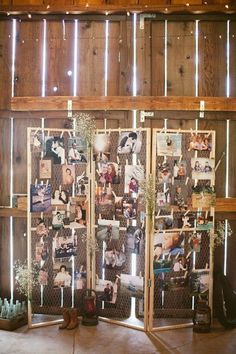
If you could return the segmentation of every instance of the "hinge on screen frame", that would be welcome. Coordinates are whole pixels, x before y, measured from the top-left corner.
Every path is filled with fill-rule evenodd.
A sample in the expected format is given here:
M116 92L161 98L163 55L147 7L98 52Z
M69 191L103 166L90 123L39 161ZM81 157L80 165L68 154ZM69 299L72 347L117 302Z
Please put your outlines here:
M148 279L147 287L150 288L151 288L151 279Z

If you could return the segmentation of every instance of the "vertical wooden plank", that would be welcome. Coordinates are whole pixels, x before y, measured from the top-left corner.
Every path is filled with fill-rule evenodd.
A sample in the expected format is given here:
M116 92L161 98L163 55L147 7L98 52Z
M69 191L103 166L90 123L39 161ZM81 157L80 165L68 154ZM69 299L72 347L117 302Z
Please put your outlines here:
M12 0L12 5L43 5L43 0Z
M108 71L107 76L108 80L107 87L107 94L108 96L119 95L119 88L120 82L119 84L120 74L120 42L119 44L120 38L120 22L109 21L109 27L108 50Z
M230 121L229 134L229 197L235 197L236 195L236 162L235 149L236 125L236 121Z
M230 96L235 97L236 95L236 64L235 66L236 58L236 21L230 21L230 32L229 36L230 40L230 64L229 68L230 76Z
M10 246L9 237L10 227L9 229L10 223L9 218L0 218L0 265L1 263L0 272L0 296L3 297L10 297Z
M178 22L174 22L168 21L168 39L167 59L168 81L167 94L173 96L194 96L195 92L195 39L194 35L195 31L195 22L191 21Z
M133 45L132 36L132 22L130 17L128 17L126 21L121 21L120 26L121 26L120 33L120 78L119 83L120 81L119 94L122 95L132 95L132 66L133 54L132 52L133 48L132 43Z
M199 24L199 96L226 96L226 38L227 26L226 21L218 22L220 21L213 21L209 22L205 21L200 21Z
M0 153L0 205L3 206L10 206L10 153L11 149L10 148L10 119L0 119L0 140L1 144Z
M235 235L236 231L236 221L234 220L230 221L229 222L233 233L229 238L228 236L227 260L227 276L233 289L235 289L236 287L236 274L235 259L236 243L236 239Z
M26 21L18 21L17 24L16 47L15 68L15 88L14 92L15 96L39 96L41 95L42 61L42 51L43 47L42 34L42 21L36 21L32 22Z
M27 194L27 127L37 127L41 125L41 121L38 119L32 119L26 118L24 119L18 118L14 120L13 133L13 192L16 194L20 193Z
M137 38L136 42L137 48L137 95L151 95L150 89L151 85L150 83L151 79L150 71L151 65L151 41L150 37L151 23L150 21L146 20L144 25L144 29L140 29L140 17L138 22L137 20Z
M105 21L88 21L90 22L83 21L79 21L78 28L78 73L77 79L78 85L78 96L95 95L104 95L104 81L105 73L104 69L105 51Z
M13 218L13 244L14 248L13 253L14 262L18 260L22 262L26 260L27 258L27 236L26 238L27 230L27 222L26 218Z
M73 95L73 80L74 78L73 71L74 35L74 22L70 21L47 21L47 49L46 80L46 95ZM72 75L67 75L70 70Z
M6 109L10 106L11 88L11 35L12 35L11 31L11 27L12 21L0 21L0 79L0 93L1 91L0 98L0 109Z
M165 56L164 52L165 44L164 21L152 21L151 26L151 46L152 44L151 53L151 82L152 80L151 94L155 96L160 96L164 95L165 73Z
M216 121L211 121L199 120L199 130L215 130L216 132L216 149L215 153L216 153L215 157L216 161L215 166L218 162L221 157L223 152L226 152L226 123L227 122L218 120ZM216 186L216 193L217 197L225 197L225 182L226 164L226 160L223 156L223 158L216 172L216 180L215 178Z

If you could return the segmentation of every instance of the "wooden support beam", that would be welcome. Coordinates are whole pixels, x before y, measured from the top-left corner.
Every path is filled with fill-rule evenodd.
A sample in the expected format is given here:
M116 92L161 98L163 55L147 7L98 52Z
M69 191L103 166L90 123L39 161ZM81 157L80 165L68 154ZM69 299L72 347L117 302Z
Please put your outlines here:
M82 96L78 97L68 96L48 96L46 97L13 97L11 100L11 110L14 111L67 111L67 106L68 100L72 100L72 107L73 111L80 110L128 110L179 111L200 111L200 101L205 101L205 111L215 111L236 112L236 98L216 97L208 97L170 96L166 97L162 96Z
M57 4L56 2L48 7L47 4L43 5L23 4L25 5L0 5L0 12L9 12L14 15L25 13L48 14L64 14L68 13L70 14L93 13L104 14L108 12L108 14L122 13L126 13L127 11L139 13L146 12L144 13L153 12L164 14L180 13L191 14L218 13L222 13L231 14L236 12L236 5L229 5L227 9L224 4L218 4L194 5L186 6L185 4L175 5L151 4L147 5L143 4L138 5L134 4L105 4L98 1L97 4L92 4L88 6L84 3L85 4L71 5L62 5L61 3Z

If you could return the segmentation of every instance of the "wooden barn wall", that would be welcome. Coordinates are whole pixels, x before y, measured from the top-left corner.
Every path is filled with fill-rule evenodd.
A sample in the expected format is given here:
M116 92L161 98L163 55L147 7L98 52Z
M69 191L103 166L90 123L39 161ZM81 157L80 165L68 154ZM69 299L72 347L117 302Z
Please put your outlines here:
M195 21L168 21L167 32L167 78L165 78L165 21L145 20L144 30L140 29L139 18L137 24L137 95L164 95L167 84L167 95L182 96L195 96ZM31 126L40 126L41 120L32 112L26 112L25 118L16 118L12 112L12 120L0 118L0 140L1 144L0 155L0 205L10 206L10 193L11 147L13 152L12 158L13 172L13 192L26 194L26 127ZM78 24L77 95L105 95L105 34L106 22L99 20L79 20ZM73 76L67 76L70 69L74 75L74 20L58 21L47 21L47 43L45 95L73 95ZM199 21L199 95L212 96L226 96L226 21L216 22ZM31 21L23 20L17 22L15 73L15 96L40 96L42 92L42 69L43 21ZM133 75L132 67L133 59L133 35L132 18L126 20L109 20L107 95L132 95L133 89L132 83ZM0 111L9 108L11 93L12 43L12 21L0 21ZM195 129L198 112L155 112L154 118L146 120L144 126L151 127L163 127L164 119L168 119L167 124L168 128ZM8 295L10 290L9 271L9 240L10 218L0 218L0 295ZM198 119L199 129L216 129L216 163L226 150L226 114L205 113L213 119ZM132 112L94 112L98 128L104 128L104 117L107 121L107 128L130 127L132 120ZM26 220L13 217L14 259L26 258ZM229 197L236 197L236 178L235 145L236 121L230 121L229 170ZM231 22L230 27L230 95L236 97L236 22ZM233 265L236 246L235 234L229 239L228 262L228 272L232 283L236 286L236 271ZM226 160L224 157L216 173L216 189L218 197L225 197L225 182ZM50 119L43 113L45 127L58 128L68 127L68 119ZM216 250L216 264L223 265L223 248ZM236 223L232 222L232 228L236 234ZM53 87L57 87L58 91L54 92ZM11 141L11 123L13 128Z

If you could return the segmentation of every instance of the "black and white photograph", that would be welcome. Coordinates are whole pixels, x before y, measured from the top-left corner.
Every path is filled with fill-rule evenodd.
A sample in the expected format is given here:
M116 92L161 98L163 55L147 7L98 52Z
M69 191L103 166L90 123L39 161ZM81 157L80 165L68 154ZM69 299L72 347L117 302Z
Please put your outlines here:
M53 230L59 230L63 228L64 226L65 211L63 210L53 210L52 213L52 226Z
M56 206L67 205L69 202L70 195L68 191L63 189L64 190L59 189L55 189L52 194L52 197L51 204Z
M125 265L126 260L126 256L122 249L116 248L109 248L109 247L105 250L104 257L104 267L108 269L114 269L118 270L123 268Z
M139 132L132 131L128 132L121 132L119 136L117 151L118 154L136 154L140 153L142 145L142 132Z
M77 237L76 235L64 236L66 235L62 235L54 237L53 242L53 257L54 259L71 257L72 255L75 256L76 256L77 246Z
M121 287L121 292L133 297L143 297L144 293L144 278L141 276L135 276L128 274L121 273L120 277Z
M115 241L119 240L119 229L120 223L118 220L114 220L98 219L98 227L96 232L96 236L97 240L101 241L105 241L108 244L110 241L115 240Z
M76 177L76 185L75 192L77 196L86 196L88 193L88 177L83 174Z
M53 164L64 164L65 162L65 153L64 138L56 137L52 137L48 136L46 137L45 138L44 147L44 151L45 157L52 158Z
M104 279L99 279L97 276L96 280L95 291L97 292L98 296L98 300L106 302L113 304L115 304L117 300L118 289L120 281L120 277L118 276L117 275L114 281L112 281Z
M215 165L215 161L214 159L202 158L192 158L191 161L192 175L192 179L206 180L210 180L214 179L215 173L215 168L214 170Z
M93 152L94 160L97 162L103 163L107 163L110 159L111 142L109 134L96 134L94 137L93 148Z
M81 137L74 137L68 139L68 163L70 164L74 164L87 163L88 158L87 155L87 142L85 138Z
M125 165L125 180L124 193L129 194L136 193L136 194L140 192L140 182L144 180L144 167L140 165Z
M182 134L166 133L157 133L157 155L162 156L181 156L182 154Z
M193 133L190 138L189 140L189 144L188 151L193 151L191 150L198 151L211 151L212 149L212 136L211 134L199 133Z
M131 225L127 227L126 232L126 253L129 253L140 254L142 242L144 238L144 234L142 229L136 226L131 226Z
M198 295L207 293L209 291L210 271L209 269L195 269L194 271L193 269L190 275L190 281L189 279L190 285L190 290L192 295Z
M43 136L42 131L34 131L36 132L31 132L30 137L30 141L31 151L34 153L41 152L43 149Z
M65 262L54 262L53 265L53 286L54 288L67 287L71 287L72 281L72 267L71 262L67 261Z
M32 184L30 188L30 211L33 212L49 212L51 209L51 198L52 192L51 185L49 184Z
M123 216L127 219L135 219L137 216L137 200L134 198L129 197L125 197L124 199L123 197Z
M121 166L118 164L114 162L110 162L106 163L98 163L97 166L97 179L99 183L104 184L108 183L113 184L118 184L120 183L121 173Z

